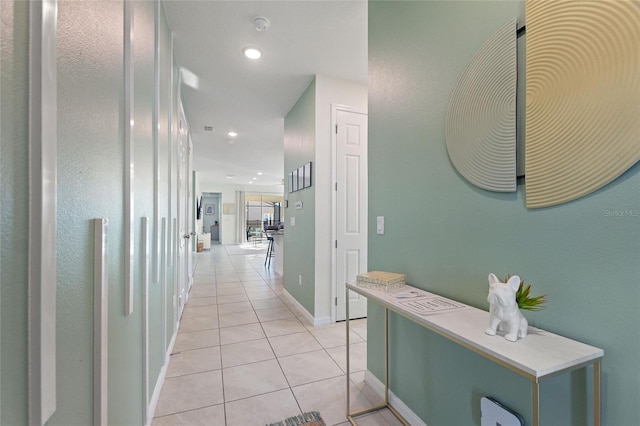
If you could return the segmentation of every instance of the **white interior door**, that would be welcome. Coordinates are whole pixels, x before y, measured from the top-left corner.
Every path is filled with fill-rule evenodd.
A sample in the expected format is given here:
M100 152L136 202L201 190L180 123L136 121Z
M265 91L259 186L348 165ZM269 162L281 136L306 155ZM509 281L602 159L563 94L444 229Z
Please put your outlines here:
M367 271L367 224L368 204L367 139L367 114L337 108L336 113L336 150L335 167L336 185L336 236L335 255L336 321L346 320L345 304L349 303L350 318L361 318L367 315L366 298L350 291L348 301L345 291L345 282L355 282L357 274Z
M189 175L189 149L188 132L181 132L178 143L178 191L177 195L178 203L178 213L177 217L179 238L177 252L177 271L178 275L177 284L178 295L177 306L178 313L177 318L179 319L185 304L188 290L189 262L189 251L191 235L188 223Z

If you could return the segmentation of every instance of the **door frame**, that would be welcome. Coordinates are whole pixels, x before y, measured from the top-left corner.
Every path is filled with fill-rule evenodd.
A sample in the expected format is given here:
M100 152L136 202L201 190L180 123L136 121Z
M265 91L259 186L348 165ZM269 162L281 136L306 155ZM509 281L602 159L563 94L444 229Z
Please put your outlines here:
M332 240L331 248L332 252L331 257L331 323L335 323L337 316L337 285L337 248L335 244L337 240L337 193L336 189L337 179L337 135L336 131L338 111L348 112L366 115L368 116L368 111L365 109L358 108L342 104L331 104L331 125L330 129L331 137L331 176L332 180L331 197L331 242ZM366 230L367 236L367 245L368 243L368 230ZM368 216L368 205L365 206ZM367 142L367 151L368 149L368 140Z

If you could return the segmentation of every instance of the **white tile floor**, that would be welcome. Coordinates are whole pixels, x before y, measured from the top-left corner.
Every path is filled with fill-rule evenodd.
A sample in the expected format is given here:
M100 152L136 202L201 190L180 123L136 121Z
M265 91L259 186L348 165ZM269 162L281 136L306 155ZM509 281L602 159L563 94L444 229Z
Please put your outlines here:
M152 425L262 426L308 411L319 411L327 425L348 426L346 416L345 337L344 322L316 328L306 323L299 311L284 298L282 278L263 266L265 252L258 249L247 254L235 245L231 251L220 245L213 245L210 252L198 253L193 286L181 320L179 331ZM365 409L381 401L363 381L366 367L366 319L351 322L351 390L352 410ZM358 425L400 425L387 409L357 418Z

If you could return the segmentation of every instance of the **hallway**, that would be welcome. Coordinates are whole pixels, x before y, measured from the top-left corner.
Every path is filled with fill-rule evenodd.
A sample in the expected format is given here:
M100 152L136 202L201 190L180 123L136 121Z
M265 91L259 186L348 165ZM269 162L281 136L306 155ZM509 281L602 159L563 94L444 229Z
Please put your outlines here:
M264 250L243 250L238 246L213 245L210 252L195 254L194 283L180 323L179 330L152 425L216 425L259 426L309 411L319 411L327 425L346 425L345 354L345 323L317 327L308 325L300 312L283 296L283 279L264 267ZM363 382L366 365L366 319L351 322L352 410L364 409L381 402L380 398ZM393 425L400 423L386 410L358 418L358 425Z

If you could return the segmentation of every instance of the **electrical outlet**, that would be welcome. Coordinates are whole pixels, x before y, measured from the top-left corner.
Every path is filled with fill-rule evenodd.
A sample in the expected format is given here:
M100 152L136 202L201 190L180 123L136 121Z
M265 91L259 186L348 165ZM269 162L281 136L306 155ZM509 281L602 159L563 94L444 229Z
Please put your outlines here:
M299 274L298 284L301 286L302 286L302 276L303 275Z
M295 227L296 225L295 217L290 217L290 226Z

